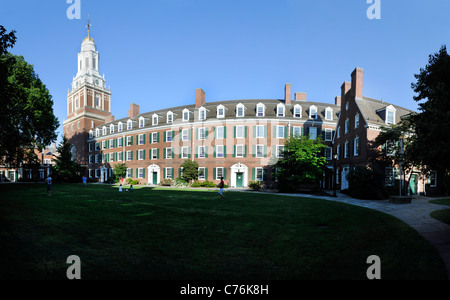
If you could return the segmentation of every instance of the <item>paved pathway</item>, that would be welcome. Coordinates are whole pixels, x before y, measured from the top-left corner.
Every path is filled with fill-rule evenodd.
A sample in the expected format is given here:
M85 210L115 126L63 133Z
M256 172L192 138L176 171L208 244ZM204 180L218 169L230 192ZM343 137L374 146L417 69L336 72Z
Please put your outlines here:
M448 205L439 205L430 203L429 200L438 199L419 196L412 200L412 204L395 204L391 203L387 200L360 200L352 198L344 194L337 193L337 197L329 197L301 194L279 194L282 195L305 197L310 197L346 203L380 211L391 215L403 221L412 227L435 247L441 256L446 266L448 279L450 280L450 226L431 217L429 213L439 210L450 209Z

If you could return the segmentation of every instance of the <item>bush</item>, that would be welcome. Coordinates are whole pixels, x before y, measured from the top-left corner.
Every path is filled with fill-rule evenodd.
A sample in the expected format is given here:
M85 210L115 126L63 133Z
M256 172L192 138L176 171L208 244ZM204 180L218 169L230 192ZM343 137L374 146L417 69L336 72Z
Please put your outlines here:
M347 179L349 184L348 195L355 198L359 199L370 200L380 200L388 198L389 194L384 186L384 174L381 173L371 168L359 166L351 170L347 176Z
M258 181L250 181L248 185L250 188L256 191L258 191L262 188L263 184L262 182Z
M174 185L178 187L185 187L189 186L189 185L188 181L183 178L179 177L175 179Z
M166 179L168 178L164 179L163 179L161 183L161 186L171 186L173 181L170 179Z
M195 180L193 184L190 186L195 187L202 187L213 188L218 186L213 182L206 180L202 182L201 182L197 180Z

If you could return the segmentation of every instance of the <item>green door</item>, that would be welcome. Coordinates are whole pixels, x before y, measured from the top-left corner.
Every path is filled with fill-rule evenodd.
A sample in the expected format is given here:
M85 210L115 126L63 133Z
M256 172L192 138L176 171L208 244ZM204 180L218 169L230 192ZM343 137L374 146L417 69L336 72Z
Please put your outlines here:
M409 182L409 186L411 191L411 195L416 195L417 193L417 175L411 175L410 181Z
M153 172L153 185L157 185L157 172Z
M236 187L238 188L242 188L243 186L243 173L236 173Z

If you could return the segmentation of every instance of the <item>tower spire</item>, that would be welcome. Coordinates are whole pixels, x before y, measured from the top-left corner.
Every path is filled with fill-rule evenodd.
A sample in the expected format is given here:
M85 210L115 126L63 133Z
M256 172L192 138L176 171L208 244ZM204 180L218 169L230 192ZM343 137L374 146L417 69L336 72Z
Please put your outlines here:
M92 26L92 24L91 24L89 16L88 17L88 22L86 28L87 26L88 32L88 38L90 35L90 29Z

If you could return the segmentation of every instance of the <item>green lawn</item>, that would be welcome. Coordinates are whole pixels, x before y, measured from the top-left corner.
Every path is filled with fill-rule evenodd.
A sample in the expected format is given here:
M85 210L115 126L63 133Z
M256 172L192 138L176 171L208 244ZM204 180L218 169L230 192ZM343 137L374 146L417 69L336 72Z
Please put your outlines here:
M381 279L446 279L445 268L436 250L416 232L404 223L386 214L359 207L322 200L252 193L228 192L223 202L215 191L203 191L139 188L132 192L119 193L116 187L94 185L84 188L80 185L54 185L52 197L46 196L44 185L1 185L0 208L0 278L25 279L66 279L67 257L75 254L81 258L81 279L335 279L366 279L367 256L378 255L381 259Z
M450 209L445 209L447 210L443 210L432 212L430 216L440 221L450 225ZM449 205L450 207L450 199L441 199L437 200L432 200L429 202L442 205Z

